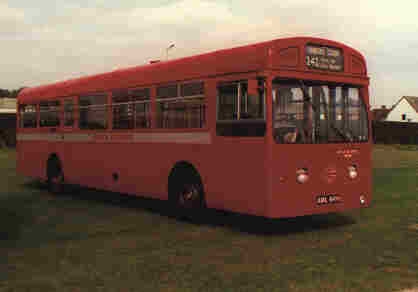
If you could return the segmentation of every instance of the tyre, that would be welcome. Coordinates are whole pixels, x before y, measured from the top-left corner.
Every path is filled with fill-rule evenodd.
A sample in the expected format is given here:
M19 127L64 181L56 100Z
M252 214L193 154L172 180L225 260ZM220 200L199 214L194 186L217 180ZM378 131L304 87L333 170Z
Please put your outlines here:
M64 177L60 161L57 157L48 160L47 167L47 181L48 189L51 193L58 194L63 192L64 188Z
M183 169L183 170L176 172L171 179L169 190L169 198L170 204L175 214L176 215L181 218L194 219L199 215L200 215L202 210L206 207L204 196L204 192L202 183L199 175L194 171L187 169Z

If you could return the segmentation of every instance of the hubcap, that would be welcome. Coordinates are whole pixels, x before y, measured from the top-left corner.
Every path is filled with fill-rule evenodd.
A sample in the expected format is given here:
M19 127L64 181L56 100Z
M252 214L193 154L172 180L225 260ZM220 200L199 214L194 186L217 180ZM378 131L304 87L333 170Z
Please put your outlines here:
M196 185L192 184L193 185L188 185L184 186L183 191L180 193L179 198L179 203L184 207L193 207L198 201L199 197L199 193L198 189Z
M63 177L62 173L61 173L56 176L55 176L50 179L51 183L51 188L53 192L61 192L62 185L63 181Z
M60 175L52 178L52 182L55 184L60 184L62 179L62 176Z

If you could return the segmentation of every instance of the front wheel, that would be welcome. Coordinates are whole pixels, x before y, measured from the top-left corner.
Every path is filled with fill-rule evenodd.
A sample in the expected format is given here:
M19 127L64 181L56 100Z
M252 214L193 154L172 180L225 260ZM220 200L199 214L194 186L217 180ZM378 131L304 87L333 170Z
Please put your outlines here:
M204 193L202 184L199 176L195 174L191 173L184 173L174 177L169 195L169 200L171 201L171 205L177 215L181 217L192 218L196 218L205 207Z

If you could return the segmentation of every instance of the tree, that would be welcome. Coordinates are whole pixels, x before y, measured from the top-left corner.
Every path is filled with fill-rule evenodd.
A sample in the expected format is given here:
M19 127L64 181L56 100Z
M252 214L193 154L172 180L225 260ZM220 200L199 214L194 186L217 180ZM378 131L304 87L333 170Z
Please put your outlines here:
M9 90L9 95L7 95L11 98L16 98L18 96L19 92L25 88L27 87L21 87L18 89L14 89L10 91Z
M0 89L0 98L3 97L8 97L10 94L9 90L1 88Z

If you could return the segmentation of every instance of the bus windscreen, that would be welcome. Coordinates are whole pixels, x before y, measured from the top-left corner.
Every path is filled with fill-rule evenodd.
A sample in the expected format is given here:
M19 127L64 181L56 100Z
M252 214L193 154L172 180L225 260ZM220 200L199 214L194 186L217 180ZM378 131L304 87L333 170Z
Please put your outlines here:
M307 144L330 143L355 143L368 141L368 127L367 110L360 93L360 88L347 84L335 84L316 82L311 82L299 80L285 81L275 80L273 83L273 132L274 138L277 143L300 143Z

